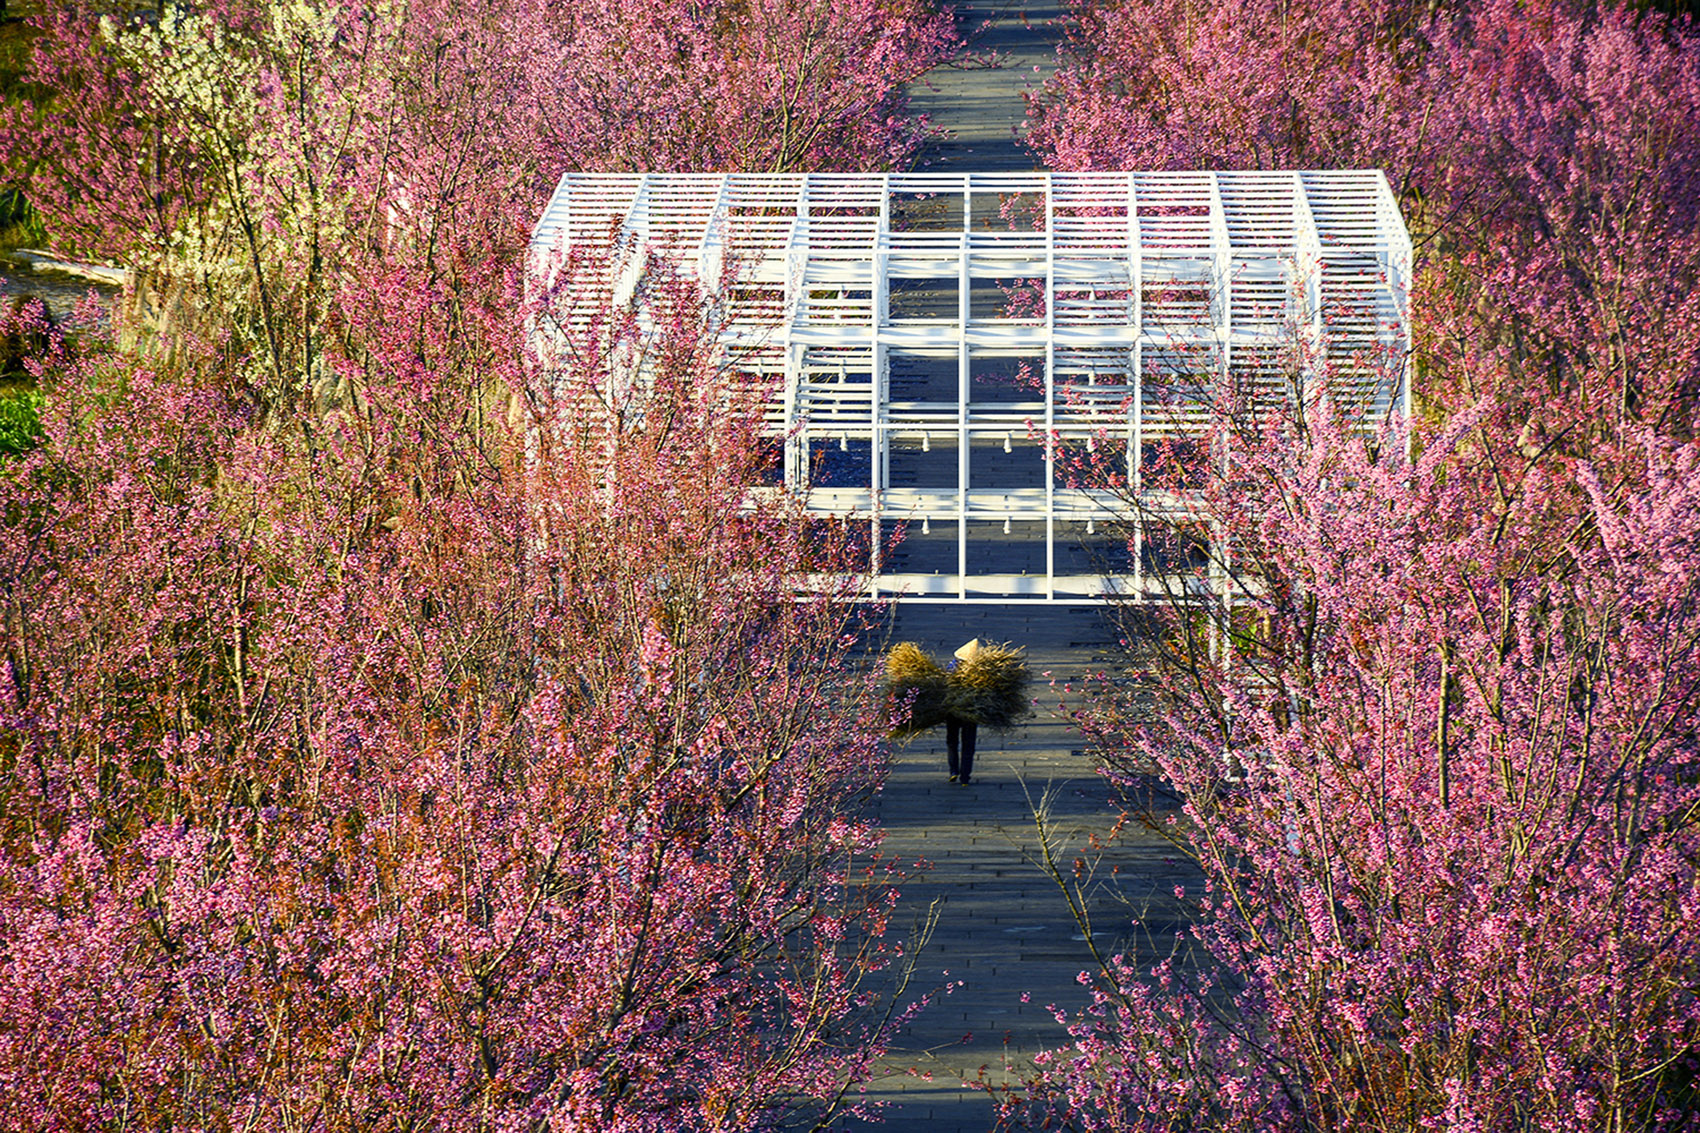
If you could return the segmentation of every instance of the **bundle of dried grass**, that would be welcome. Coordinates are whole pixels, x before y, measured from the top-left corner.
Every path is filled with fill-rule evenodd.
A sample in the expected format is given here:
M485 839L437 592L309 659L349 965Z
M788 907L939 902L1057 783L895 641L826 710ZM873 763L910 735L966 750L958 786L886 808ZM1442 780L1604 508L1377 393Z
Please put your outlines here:
M948 694L944 707L947 714L1000 731L1007 730L1032 712L1027 690L1029 678L1021 650L1005 644L981 644L968 652L948 674Z
M916 643L906 642L893 647L886 657L887 693L893 705L908 703L908 716L892 731L895 738L906 738L944 722L946 718L946 702L949 694L948 674Z

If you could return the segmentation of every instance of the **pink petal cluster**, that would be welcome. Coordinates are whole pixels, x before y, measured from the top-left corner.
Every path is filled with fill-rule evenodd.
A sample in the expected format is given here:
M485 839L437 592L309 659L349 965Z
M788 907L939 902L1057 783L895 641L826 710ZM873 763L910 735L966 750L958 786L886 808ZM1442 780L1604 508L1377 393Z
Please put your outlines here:
M884 1040L860 979L888 961L882 937L895 892L858 803L882 776L877 694L856 673L844 604L793 599L798 573L840 563L834 540L782 506L751 503L764 391L730 389L716 363L707 305L696 285L657 272L643 303L586 331L575 378L481 391L447 386L456 352L418 289L382 296L388 324L365 327L360 399L325 417L260 416L229 384L214 346L169 375L100 358L60 358L39 449L7 467L0 563L7 599L0 698L5 820L0 871L0 1124L20 1128L446 1128L751 1129L835 1100ZM645 389L613 416L582 411L586 391L637 351L649 356ZM595 292L606 263L573 262L573 293Z
M50 115L10 110L5 145L35 162L30 193L62 250L133 266L116 348L70 343L33 362L46 395L42 445L0 474L0 1126L23 1129L757 1129L838 1110L902 1016L881 1022L862 980L901 950L883 937L896 890L861 804L883 775L880 707L853 660L859 627L835 594L798 601L800 576L845 574L849 538L751 490L772 457L760 419L768 394L722 371L713 300L658 264L579 249L544 295L524 289L527 230L562 168L858 168L904 160L925 130L902 114L901 84L952 46L948 15L898 2L309 4L220 0L128 22L96 19L103 5L59 4L42 20L30 78L59 99ZM557 329L551 372L530 356L526 326Z
M1170 444L1145 487L1183 493L1199 518L1162 527L1181 594L1226 575L1236 596L1150 617L1140 685L1086 713L1119 783L1155 769L1186 797L1185 821L1160 825L1204 871L1190 950L1168 960L1123 953L1093 973L1093 1006L1066 1018L1075 1040L1033 1082L1032 1110L1094 1129L1681 1130L1696 1127L1700 878L1700 474L1695 211L1700 205L1700 41L1689 22L1625 6L1539 1L1448 5L1143 1L1083 5L1060 72L1030 106L1035 135L1048 159L1070 168L1383 166L1401 196L1419 245L1413 419L1368 432L1331 398L1339 367L1401 379L1406 360L1292 344L1290 407L1277 413L1201 380L1215 417L1208 435ZM1070 454L1079 483L1121 491L1134 511L1151 509L1101 457Z

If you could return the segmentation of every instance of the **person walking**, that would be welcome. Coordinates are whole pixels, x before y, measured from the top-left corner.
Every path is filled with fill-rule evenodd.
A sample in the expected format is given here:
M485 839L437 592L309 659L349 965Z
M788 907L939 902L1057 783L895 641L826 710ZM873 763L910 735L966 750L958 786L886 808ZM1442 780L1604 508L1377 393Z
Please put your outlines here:
M947 701L945 724L949 781L965 785L970 783L977 740L978 718L965 714L973 709L964 703L962 697L954 697ZM976 658L983 647L977 637L957 649L947 671L953 676L963 664Z
M1026 694L1028 675L1020 651L1010 646L983 643L976 637L957 649L948 669L941 668L917 643L901 643L887 654L887 691L895 711L899 705L905 710L894 720L893 736L908 739L941 723L945 725L949 782L971 784L979 728L982 724L1004 732L1031 711Z

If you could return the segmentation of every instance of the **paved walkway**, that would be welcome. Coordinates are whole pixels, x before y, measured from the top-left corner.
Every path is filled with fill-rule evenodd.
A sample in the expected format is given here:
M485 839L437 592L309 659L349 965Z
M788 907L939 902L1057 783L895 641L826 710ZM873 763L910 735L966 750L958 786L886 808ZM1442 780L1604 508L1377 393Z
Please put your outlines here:
M964 1082L1018 1083L1039 1051L1063 1045L1068 1037L1046 1006L1079 1007L1086 997L1076 977L1092 963L1063 896L1036 862L1035 804L1048 795L1053 826L1071 846L1114 820L1106 793L1077 730L1050 708L1006 737L982 736L972 785L947 783L942 733L938 729L899 751L878 807L889 854L930 865L904 888L895 931L910 933L933 909L938 921L918 960L910 996L950 988L919 1017L884 1061L867 1095L887 1103L880 1125L848 1122L845 1129L883 1129L893 1133L983 1133L994 1122L992 1098ZM1038 162L1017 140L1025 112L1024 91L1036 88L1053 67L1062 11L1059 0L977 0L957 6L959 26L980 56L996 53L998 67L938 68L911 89L913 107L950 132L924 156L924 170L973 172L1032 170ZM1025 645L1041 703L1052 707L1061 697L1061 686L1120 664L1117 635L1099 610L1090 607L899 606L889 640L915 640L942 659L971 636ZM1120 851L1122 874L1093 893L1092 910L1103 923L1126 924L1133 914L1121 904L1174 903L1166 848L1149 839ZM1059 683L1056 693L1045 687L1046 672Z
M869 1095L889 1103L882 1124L846 1123L844 1129L883 1129L893 1133L983 1133L994 1124L990 1096L963 1083L981 1078L995 1085L1019 1083L1039 1051L1065 1045L1068 1038L1046 1007L1079 1008L1087 997L1076 977L1093 964L1062 895L1038 865L1033 805L1050 793L1052 826L1071 850L1083 845L1087 831L1106 831L1115 815L1079 732L1048 708L1008 737L983 736L971 786L947 783L941 729L898 751L893 772L878 804L888 850L902 860L932 863L903 889L897 932L937 908L938 922L917 966L911 995L961 983L923 1012L883 1064ZM917 640L941 659L969 637L1024 643L1035 678L1047 671L1060 683L1054 694L1040 678L1035 691L1044 706L1059 700L1062 685L1123 664L1115 632L1095 607L901 606L896 614L892 640ZM1118 847L1089 895L1095 927L1143 957L1169 948L1183 913L1172 890L1192 879L1160 839L1141 833ZM1129 923L1137 915L1153 938L1129 938Z
M995 54L999 64L995 69L976 65L937 68L910 89L912 108L948 130L951 135L923 156L922 171L1008 171L1040 168L1034 156L1016 141L1025 117L1024 91L1036 88L1055 68L1055 50L1060 38L1064 9L1061 0L974 0L956 5L959 31L971 38L971 50L978 56Z
M1025 645L1042 711L1007 737L982 735L971 786L948 784L941 728L896 753L892 774L877 804L889 854L931 864L904 887L894 931L903 932L935 909L938 921L918 961L909 997L951 986L918 1018L883 1062L867 1096L887 1103L881 1123L845 1122L843 1129L905 1133L985 1133L994 1123L992 1098L965 1082L1016 1085L1030 1072L1033 1054L1066 1045L1068 1035L1046 1006L1078 1010L1088 999L1077 977L1093 963L1064 898L1036 861L1035 804L1049 796L1052 829L1070 849L1083 845L1088 831L1107 831L1117 814L1079 731L1054 710L1064 687L1126 665L1116 630L1097 606L901 605L894 615L890 641L916 640L942 660L971 636ZM1060 0L978 0L958 6L959 24L979 52L996 52L1000 68L939 68L911 90L913 106L952 133L928 152L923 170L964 172L1030 170L1039 165L1017 140L1026 107L1022 95L1053 69L1062 13ZM1197 880L1161 839L1143 832L1119 843L1088 893L1094 928L1144 960L1168 951L1186 915L1173 890ZM1129 925L1136 916L1145 926L1136 937Z

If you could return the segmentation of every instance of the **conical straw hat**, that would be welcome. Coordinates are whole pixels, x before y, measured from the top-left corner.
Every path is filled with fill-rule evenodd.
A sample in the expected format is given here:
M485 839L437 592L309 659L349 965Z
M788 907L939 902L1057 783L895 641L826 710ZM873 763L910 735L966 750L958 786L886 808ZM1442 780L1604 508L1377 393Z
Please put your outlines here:
M967 642L955 651L954 656L959 660L965 662L971 661L978 655L982 648L980 639L976 637Z

